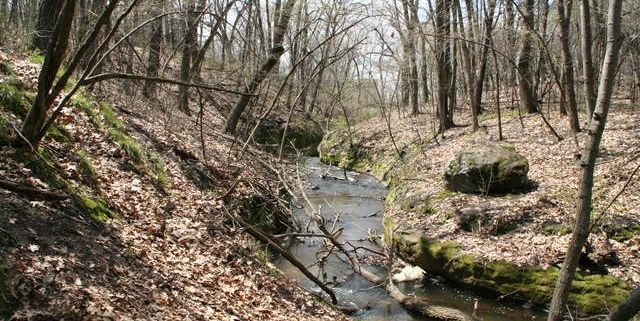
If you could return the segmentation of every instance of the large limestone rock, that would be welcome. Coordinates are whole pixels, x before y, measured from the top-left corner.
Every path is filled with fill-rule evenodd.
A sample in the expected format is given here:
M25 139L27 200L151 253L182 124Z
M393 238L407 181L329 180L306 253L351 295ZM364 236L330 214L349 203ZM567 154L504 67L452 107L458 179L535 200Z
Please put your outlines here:
M444 174L446 185L449 190L470 193L504 193L515 192L523 190L526 185L529 166L527 159L516 151L514 147L506 145L491 144L460 152L449 163Z

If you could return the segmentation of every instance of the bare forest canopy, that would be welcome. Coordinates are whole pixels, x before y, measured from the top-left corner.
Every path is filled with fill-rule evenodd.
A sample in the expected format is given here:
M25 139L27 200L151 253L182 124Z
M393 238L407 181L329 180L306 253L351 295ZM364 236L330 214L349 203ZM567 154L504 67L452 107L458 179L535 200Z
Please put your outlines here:
M477 115L503 101L503 106L527 112L558 112L565 115L576 132L594 108L599 74L605 52L607 1L461 0L344 1L340 0L314 1L167 0L127 1L86 0L71 3L61 0L30 1L20 0L0 0L1 36L4 44L47 54L50 39L55 39L44 88L37 97L38 113L31 115L29 128L23 128L23 134L33 143L37 142L54 120L48 113L61 107L53 99L60 94L74 94L81 87L93 87L105 80L119 79L135 92L148 97L156 97L158 86L167 86L178 93L168 102L188 114L194 111L194 101L200 96L209 94L217 97L215 106L225 119L224 131L234 134L239 123L245 137L255 124L273 114L285 122L305 116L326 129L367 119L380 114L398 113L402 115L433 113L438 115L437 132L453 126L454 113L473 114L474 129L478 127ZM615 98L637 103L640 85L637 1L625 0L622 5L622 25L617 36L623 38L615 89Z

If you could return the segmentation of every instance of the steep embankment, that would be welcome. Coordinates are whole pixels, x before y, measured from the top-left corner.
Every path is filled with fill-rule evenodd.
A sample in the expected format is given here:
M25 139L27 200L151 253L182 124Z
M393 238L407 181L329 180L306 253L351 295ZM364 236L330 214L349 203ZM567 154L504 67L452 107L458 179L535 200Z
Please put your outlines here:
M238 143L213 130L222 118L209 107L200 123L168 106L173 88L163 88L158 100L140 101L121 96L119 84L103 84L109 99L98 103L85 93L79 95L63 110L58 122L35 153L16 150L6 144L16 138L16 131L32 97L39 66L0 51L0 180L3 184L0 193L0 317L18 320L49 319L78 320L82 319L229 320L343 320L344 316L328 307L270 267L264 256L264 248L247 237L233 221L234 214L256 222L274 222L279 211L286 209L277 202L284 187L270 168L269 157L251 149L239 156L232 147ZM214 97L218 104L229 97Z
M521 120L513 110L504 114L504 143L513 146L529 160L532 189L520 194L494 195L472 195L447 191L443 179L444 168L456 153L497 139L497 118L494 112L482 115L480 131L473 133L470 126L449 129L443 137L433 137L432 114L391 120L391 134L384 120L375 119L352 128L350 138L346 129L338 130L326 136L319 149L322 161L370 173L388 182L392 187L386 201L385 224L388 239L392 239L401 256L431 272L442 275L453 282L485 292L492 296L532 302L541 305L549 303L558 269L569 241L577 194L579 171L575 141L571 138L565 118L553 115L551 125L566 139L559 141L550 133L539 115L526 115ZM571 296L571 302L581 313L592 314L601 312L620 302L631 288L640 285L640 269L637 264L640 260L640 184L637 179L628 180L639 162L640 112L616 106L610 117L596 174L594 226L589 242L591 253L586 255ZM469 119L457 119L458 124L469 124ZM617 195L625 187L624 193Z

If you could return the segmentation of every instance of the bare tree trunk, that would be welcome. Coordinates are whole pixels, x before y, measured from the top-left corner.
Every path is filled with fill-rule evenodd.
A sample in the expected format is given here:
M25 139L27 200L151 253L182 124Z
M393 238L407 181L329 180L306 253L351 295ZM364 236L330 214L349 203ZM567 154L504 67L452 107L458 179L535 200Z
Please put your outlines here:
M596 106L589 127L589 138L584 150L580 161L581 169L581 175L580 192L575 221L571 241L559 275L549 309L548 321L559 321L564 317L566 303L569 295L570 289L582 250L589 234L590 215L592 208L592 194L594 178L595 163L600 143L605 126L611 100L612 93L615 82L615 76L622 39L621 34L621 12L622 0L611 0L609 5L607 27L607 46L602 68L602 75L599 84Z
M48 44L54 34L54 29L61 9L64 4L64 0L43 0L40 4L38 12L38 21L32 39L32 47L41 51L42 52L46 52ZM71 24L69 24L69 28L71 28Z
M269 55L258 71L253 75L252 79L245 90L245 95L241 96L232 109L225 125L225 132L234 134L241 115L244 111L248 104L251 96L255 93L259 86L279 61L280 56L284 53L285 49L282 45L287 28L295 2L295 0L288 0L279 12L280 19L275 27L273 41L274 46L270 50Z
M515 34L515 14L512 1L508 0L505 3L505 25L507 34L506 37L507 43L514 44L516 39ZM509 88L510 96L510 107L513 108L514 106L514 96L516 80L517 78L516 73L516 69L509 64L510 67L507 72L507 87Z
M163 19L161 18L152 23L150 40L149 41L149 51L146 74L149 77L156 77L159 75L161 51L162 51L162 41ZM144 84L143 91L144 97L149 98L155 97L156 93L156 83L151 80L146 80ZM162 9L158 10L152 10L153 14L156 15L160 13ZM161 1L161 8L164 6L164 1Z
M417 4L410 0L402 0L403 12L405 23L407 30L405 37L403 37L403 46L407 61L407 80L409 98L409 102L411 109L411 115L415 115L419 113L419 91L416 46L415 42L416 34L416 28L419 23L417 15Z
M191 79L191 62L193 53L197 38L197 17L195 0L188 1L186 17L186 28L184 37L184 41L182 49L182 53L180 69L180 80L184 82L189 82ZM189 107L189 86L180 86L178 94L178 108L186 114L189 115L191 114Z
M558 17L560 28L561 42L563 62L562 79L562 86L561 90L564 97L563 102L566 106L569 118L570 129L575 133L579 132L580 128L577 111L577 105L575 92L573 60L570 47L570 25L572 10L572 0L558 0L557 3Z
M454 125L454 120L453 122L454 113L457 102L457 83L456 74L457 76L458 63L456 58L458 53L458 42L451 40L455 35L454 34L455 30L451 27L457 25L457 17L452 15L449 24L449 32L448 36L449 38L448 42L449 42L450 53L449 60L450 64L449 83L447 90L448 100L448 111L447 115L448 119L447 121L452 128ZM451 1L449 1L449 12L451 5Z
M587 117L591 118L595 105L596 96L595 95L595 74L593 62L593 58L591 49L593 44L592 41L591 18L589 0L580 0L580 18L581 40L581 48L583 63L584 92Z
M523 35L517 63L519 91L520 95L520 104L523 109L530 113L538 112L538 103L533 84L533 71L531 67L532 59L532 38L531 33L533 29L533 11L535 3L535 0L526 0L523 6L524 10L523 24L528 24L528 27L523 28L524 35Z
M0 0L0 19L4 20L2 21L3 23L5 22L8 15L8 0Z
M40 131L45 122L48 111L55 97L51 97L50 91L53 86L56 75L65 57L69 43L69 39L74 13L76 0L66 0L59 9L60 14L57 18L53 32L50 36L44 62L38 80L38 87L35 99L30 110L25 119L20 133L32 144L36 144L39 140ZM22 146L26 142L18 141L18 145Z
M500 92L501 94L500 85L500 70L497 55L495 49L492 51L495 68L496 72L495 71L496 95L496 106L498 126L498 140L501 141L503 140L502 119L501 111L500 98ZM490 37L490 42L493 48L493 42Z
M466 40L467 37L464 26L462 12L459 0L453 0L453 14L457 13L460 33L462 38L459 42L463 64L463 70L466 81L468 99L471 106L473 130L476 131L479 127L477 110L473 106L473 102L476 96L474 92L475 89L474 84L473 69L474 69L471 57L469 46Z
M422 32L422 28L419 26L420 31L421 31L419 35L420 39L420 49L421 57L420 76L421 86L422 100L422 104L426 105L429 101L430 92L429 87L429 65L427 62L428 57L427 52L427 41L425 36Z
M320 89L324 80L324 75L326 67L321 65L317 78L316 83L312 92L310 101L307 107L307 111L310 115L314 112L317 102ZM332 44L328 44L321 49L321 61L324 63L328 51ZM326 35L330 34L331 28L330 24L325 24L324 34Z
M451 85L452 72L450 52L451 52L449 39L450 33L450 20L449 22L451 4L451 0L438 0L436 6L436 52L438 83L438 94L437 109L439 121L439 132L442 133L453 126L450 120L449 114L450 110L449 89Z
M209 35L202 46L197 52L193 60L191 68L191 77L194 81L199 82L201 81L201 74L202 64L204 60L206 52L212 43L216 34L218 34L218 31L223 23L226 23L227 14L232 7L235 2L235 0L228 2L226 6L216 15L216 21L209 31Z
M86 78L91 71L95 71L99 54L107 45L109 40L115 33L120 24L137 4L139 0L133 0L128 7L120 16L106 38L92 54L89 65L94 66L93 70L85 70L80 77L81 78L59 103L57 107L45 122L48 112L55 100L66 87L71 77L77 70L81 61L94 41L98 38L101 28L108 23L111 16L119 2L112 1L107 4L95 24L94 28L67 63L64 72L56 80L56 75L59 71L69 43L70 26L74 17L75 1L67 0L63 6L54 31L54 36L50 42L38 80L38 87L35 100L22 126L21 133L31 145L37 145L46 134L48 129L60 113L63 106L79 87L82 79ZM17 141L16 145L25 145L25 142Z
M482 106L481 106L483 90L490 44L491 40L491 35L493 28L493 17L496 5L496 0L489 0L488 7L485 11L483 44L480 56L478 66L477 76L475 84L474 94L474 98L471 103L472 105L472 109L475 110L474 115L480 114L482 110ZM475 124L474 123L474 130L476 129Z

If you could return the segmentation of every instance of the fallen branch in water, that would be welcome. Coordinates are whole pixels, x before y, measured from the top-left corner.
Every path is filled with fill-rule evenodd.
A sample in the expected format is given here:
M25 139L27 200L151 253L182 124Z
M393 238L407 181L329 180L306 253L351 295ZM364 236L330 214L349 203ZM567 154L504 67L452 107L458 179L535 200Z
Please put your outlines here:
M477 321L478 319L458 309L435 305L424 299L410 297L401 292L400 290L389 278L377 275L364 269L351 253L345 248L344 243L340 242L336 236L341 233L329 231L325 225L325 220L314 206L304 191L304 187L300 175L299 165L297 168L297 179L299 189L307 205L311 210L310 216L326 240L328 240L332 246L345 255L353 271L378 286L386 284L386 289L393 298L409 310L423 315L433 319L447 321ZM371 251L380 254L384 254L377 251ZM332 229L334 231L335 225Z
M258 240L266 244L272 250L283 256L286 259L293 265L299 269L306 277L317 285L330 296L333 305L337 305L337 299L334 291L314 275L292 254L286 249L281 246L269 235L261 231L245 221L237 215L234 215L226 211L229 216L243 227L246 232Z

